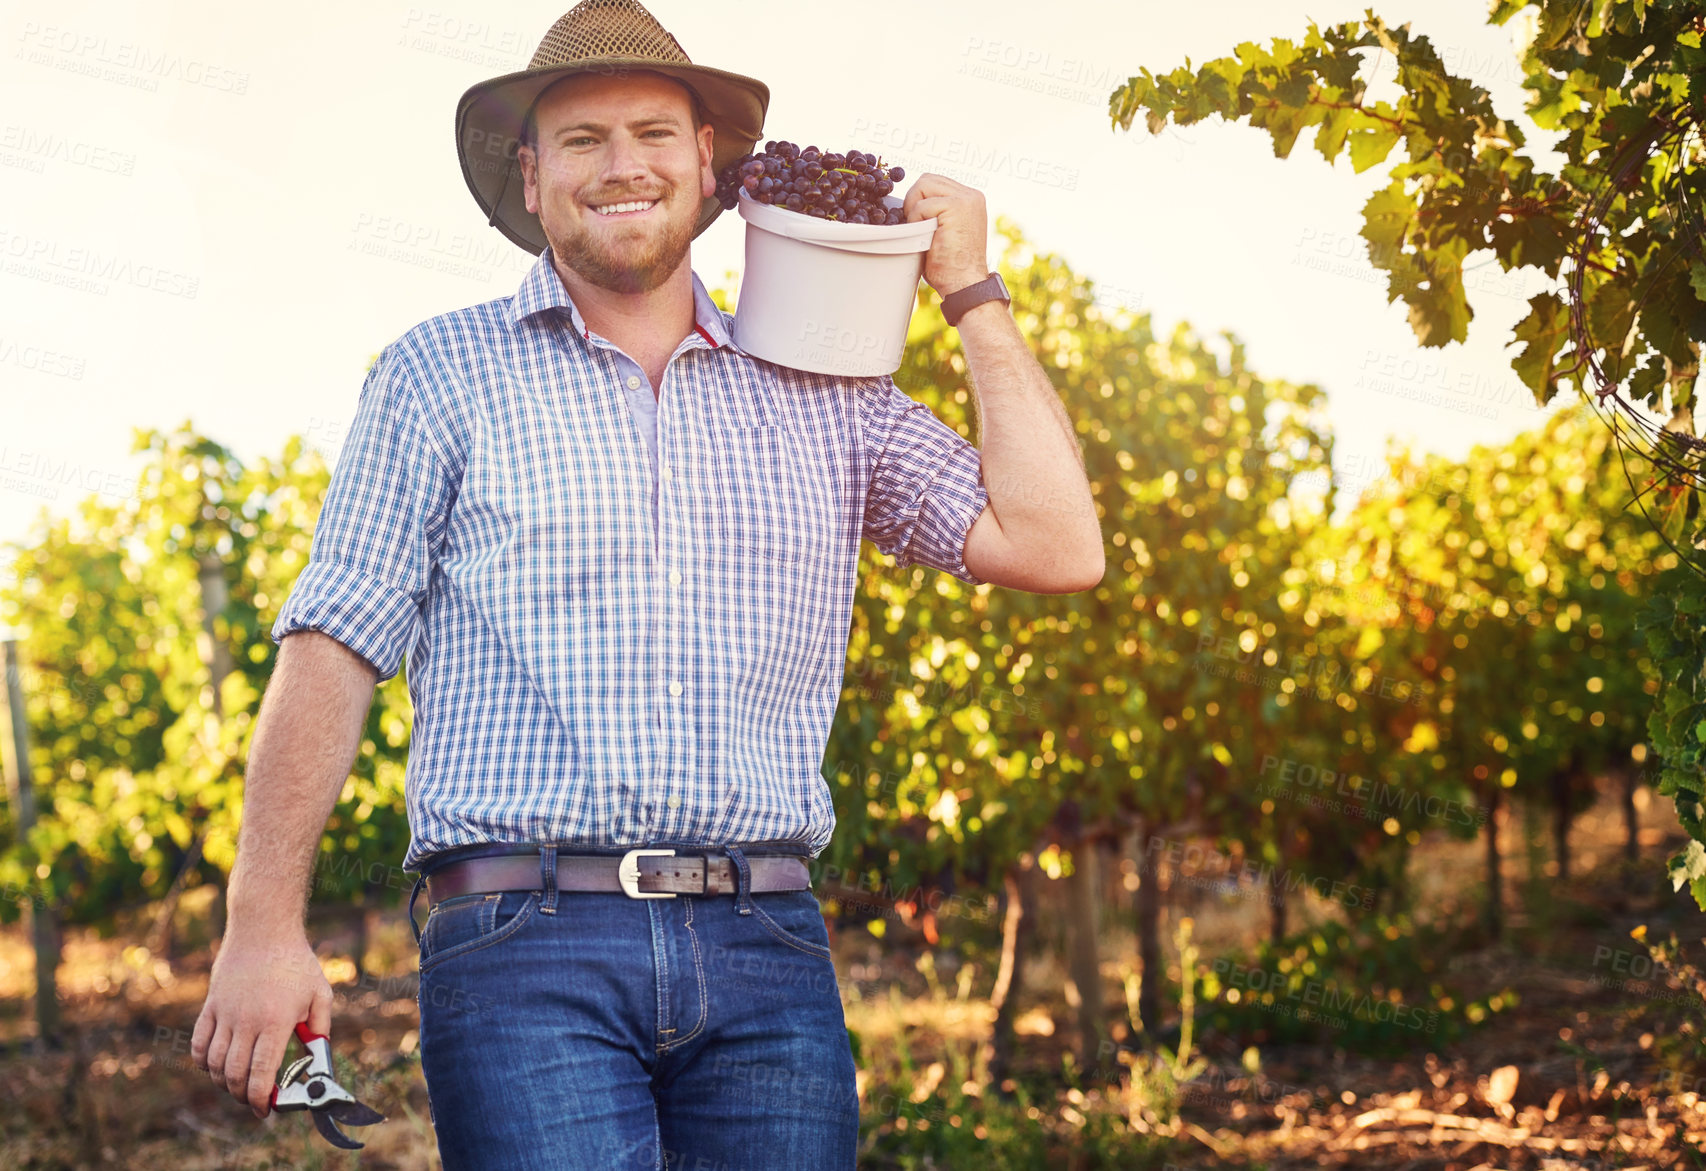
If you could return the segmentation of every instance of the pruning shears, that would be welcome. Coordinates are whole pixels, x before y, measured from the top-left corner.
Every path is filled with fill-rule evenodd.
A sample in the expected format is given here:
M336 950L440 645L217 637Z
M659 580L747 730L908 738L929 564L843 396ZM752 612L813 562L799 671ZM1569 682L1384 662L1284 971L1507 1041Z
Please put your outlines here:
M271 1109L280 1112L308 1110L319 1133L334 1146L348 1150L361 1149L364 1144L345 1135L336 1125L369 1126L384 1121L385 1116L358 1101L333 1079L328 1037L311 1032L306 1021L295 1025L295 1036L309 1052L289 1066L271 1094Z

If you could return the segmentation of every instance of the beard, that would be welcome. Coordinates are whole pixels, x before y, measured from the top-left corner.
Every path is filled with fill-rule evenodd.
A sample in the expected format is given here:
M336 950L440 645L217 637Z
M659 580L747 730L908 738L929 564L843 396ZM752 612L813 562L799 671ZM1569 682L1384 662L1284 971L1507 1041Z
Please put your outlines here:
M645 231L630 235L620 228L614 233L598 230L592 224L560 233L546 229L548 241L557 260L595 286L621 294L647 293L662 285L677 270L688 253L699 212L698 202L684 211L675 207L677 188L670 187L658 194L658 222L648 225ZM619 195L598 197L601 203L643 198ZM597 212L586 210L587 216L598 216Z

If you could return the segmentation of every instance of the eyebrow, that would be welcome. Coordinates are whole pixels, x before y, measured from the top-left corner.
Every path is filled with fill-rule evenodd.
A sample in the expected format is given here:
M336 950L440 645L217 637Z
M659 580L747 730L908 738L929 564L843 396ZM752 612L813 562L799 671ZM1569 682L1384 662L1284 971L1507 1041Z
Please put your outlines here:
M674 127L678 127L682 124L678 116L671 114L654 114L632 120L627 125L630 130L637 130L647 127L660 125ZM556 130L551 137L559 139L579 131L589 131L599 134L607 133L610 128L607 124L582 120Z

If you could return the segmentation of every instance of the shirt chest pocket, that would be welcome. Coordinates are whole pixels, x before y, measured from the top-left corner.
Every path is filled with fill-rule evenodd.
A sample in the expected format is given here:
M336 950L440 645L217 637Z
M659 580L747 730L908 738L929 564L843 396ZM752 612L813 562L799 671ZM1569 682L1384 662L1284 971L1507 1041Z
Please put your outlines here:
M833 561L838 537L834 489L827 470L781 426L769 425L719 430L712 435L708 469L710 482L711 530L719 534L722 550L731 564L746 566L761 577L805 575Z

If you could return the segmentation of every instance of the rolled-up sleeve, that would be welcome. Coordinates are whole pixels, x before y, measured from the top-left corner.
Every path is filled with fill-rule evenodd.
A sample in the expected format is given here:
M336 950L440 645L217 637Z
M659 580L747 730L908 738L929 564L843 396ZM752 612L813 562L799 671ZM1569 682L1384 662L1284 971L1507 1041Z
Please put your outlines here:
M276 643L295 631L315 630L334 638L374 666L382 683L394 676L418 635L435 562L445 535L452 491L444 466L425 429L419 394L402 351L395 343L380 354L362 386L356 414L336 464L312 538L309 564L297 579L270 633Z
M985 584L964 566L964 547L970 529L988 502L979 451L926 407L901 391L886 375L861 386L858 395L862 431L870 473L862 535L883 552L892 555L903 568L916 563L934 567L970 584Z

